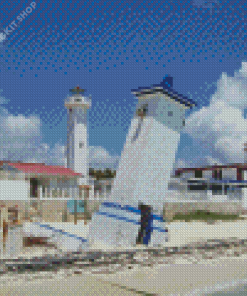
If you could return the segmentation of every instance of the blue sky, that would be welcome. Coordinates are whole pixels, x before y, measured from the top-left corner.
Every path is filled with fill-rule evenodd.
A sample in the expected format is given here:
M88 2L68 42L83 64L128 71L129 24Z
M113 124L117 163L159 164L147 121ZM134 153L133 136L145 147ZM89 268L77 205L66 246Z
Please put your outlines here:
M3 0L0 4L0 89L2 89L0 101L0 159L7 159L64 164L64 147L66 143L66 111L64 107L64 101L70 89L78 85L87 90L85 95L92 94L92 107L88 114L89 130L90 160L93 166L115 167L121 153L137 100L131 93L131 89L160 83L167 74L172 75L174 89L194 100L198 106L187 113L187 122L185 130L182 134L176 158L176 166L195 166L216 163L243 162L242 147L247 129L245 117L247 70L246 63L246 16L247 4L243 1L205 1L201 0L161 1L101 1L29 1L21 0L13 2Z

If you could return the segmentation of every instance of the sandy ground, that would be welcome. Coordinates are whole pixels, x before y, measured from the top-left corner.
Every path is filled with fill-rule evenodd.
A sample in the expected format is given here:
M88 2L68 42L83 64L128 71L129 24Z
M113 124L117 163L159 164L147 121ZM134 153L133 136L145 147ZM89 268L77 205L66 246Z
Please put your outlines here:
M179 246L193 242L200 241L204 241L208 239L217 239L215 238L221 239L234 237L242 239L247 239L247 220L240 220L233 222L232 221L226 222L221 222L219 221L212 225L208 224L205 222L178 222L166 223L166 227L168 228L169 240L166 244L167 247L174 246Z
M90 275L84 274L83 276L75 275L67 278L57 279L51 279L39 280L28 282L29 281L17 283L10 282L6 284L2 285L0 283L0 295L12 296L17 295L23 296L44 295L52 295L56 296L63 295L84 295L93 296L99 295L104 296L112 295L121 296L125 295L128 296L137 294L124 288L119 287L108 282L105 282L100 279L95 278Z
M200 295L199 292L206 287L211 288L220 283L227 282L239 279L247 279L247 256L244 255L239 258L226 258L202 261L196 264L188 263L186 259L177 260L175 264L154 266L155 267L142 267L138 266L130 270L126 270L120 271L114 274L90 274L86 271L81 275L74 275L70 277L63 278L57 277L53 279L25 281L21 283L15 282L6 282L1 288L1 278L0 281L0 295L67 295L72 293L74 295L137 295L136 291L144 291L158 295ZM220 222L214 225L209 225L203 222L194 222L186 223L180 222L166 223L166 228L168 226L170 239L166 246L178 246L196 241L205 241L206 239L235 237L246 239L247 235L247 221L238 221L236 222ZM80 236L87 236L88 229L88 225L84 226L83 221L76 225L64 223L52 223L50 225ZM107 250L109 246L97 244L92 249L98 249L102 248Z
M108 275L97 275L96 277L110 281L112 283L126 285L130 288L134 288L139 291L144 291L161 295L200 295L199 291L206 291L214 288L214 286L220 283L230 282L235 279L247 278L247 258L242 259L222 259L212 262L209 261L197 264L186 264L186 262L151 268L147 267L141 267L131 270Z
M158 295L202 295L201 292L209 292L216 285L223 284L218 287L222 288L224 283L240 279L247 279L247 256L241 258L219 259L213 261L209 260L196 264L187 264L183 262L170 265L164 265L153 267L138 267L131 270L121 271L115 274L99 275L94 275L84 272L80 275L73 275L69 277L58 277L54 279L40 279L22 282L13 282L9 281L0 287L0 295L67 295L71 294L76 295L138 295L137 291L143 291Z

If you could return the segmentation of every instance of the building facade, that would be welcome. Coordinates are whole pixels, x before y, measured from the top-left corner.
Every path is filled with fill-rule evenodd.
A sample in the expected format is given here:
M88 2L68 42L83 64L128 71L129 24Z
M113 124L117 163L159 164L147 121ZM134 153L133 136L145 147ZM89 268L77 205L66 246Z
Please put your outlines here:
M85 196L80 194L78 184L78 180L81 176L81 173L76 173L72 170L61 166L49 166L42 163L23 163L19 162L15 163L8 161L2 161L0 164L0 206L6 208L6 211L13 211L15 208L15 218L21 222L25 220L32 220L39 219L45 222L56 222L68 220L70 214L67 205L68 201L76 199L79 200L84 200Z
M247 186L247 164L240 164L236 164L207 166L202 168L180 168L176 169L175 174L171 180L169 185L171 201L172 198L177 199L205 201L220 201L224 202L231 201L240 201L245 207L245 193Z

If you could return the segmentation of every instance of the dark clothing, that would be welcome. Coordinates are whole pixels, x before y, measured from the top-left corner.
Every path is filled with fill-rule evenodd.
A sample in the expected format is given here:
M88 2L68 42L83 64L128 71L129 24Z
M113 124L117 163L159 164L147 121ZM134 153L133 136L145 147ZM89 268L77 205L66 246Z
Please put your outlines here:
M152 228L153 216L151 211L151 207L144 205L140 205L139 208L141 211L141 226L140 230L138 234L137 243L143 244L147 244L151 237Z

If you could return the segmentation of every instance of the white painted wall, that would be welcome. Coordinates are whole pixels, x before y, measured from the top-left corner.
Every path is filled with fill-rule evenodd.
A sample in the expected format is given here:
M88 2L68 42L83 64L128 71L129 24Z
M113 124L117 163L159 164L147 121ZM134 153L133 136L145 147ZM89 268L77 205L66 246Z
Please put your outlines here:
M222 177L223 179L227 179L236 180L237 178L237 169L235 168L228 168L226 169L222 169Z
M161 208L167 196L168 186L172 169L175 161L175 156L180 138L180 133L169 128L153 118L150 118L148 123L147 134L142 136L147 138L146 146L139 146L139 150L135 149L136 157L141 151L143 156L142 157L137 164L137 168L139 172L139 176L135 183L135 188L132 196L126 197L139 202L143 202L144 204L151 205L157 209Z
M131 125L121 157L118 169L112 190L111 199L124 204L129 204L137 206L140 201L155 207L161 208L166 197L166 192L175 160L175 156L180 138L180 132L185 115L185 110L181 105L168 99L165 95L159 95L154 97L145 99L139 99L136 110L143 104L148 104L148 113L142 122L138 137L134 142L133 139L141 119L135 115L131 123ZM169 111L173 112L173 116L168 116Z
M187 171L183 173L182 172L181 177L184 178L188 179L191 178L195 178L195 172L193 171L188 171L187 173Z
M207 191L199 191L177 190L169 190L168 193L168 197L166 200L166 201L171 202L176 202L176 201L180 202L202 201L206 201L208 197L207 196Z
M242 188L242 205L246 210L247 208L247 188Z
M29 181L19 180L0 180L0 200L29 200L30 198L30 183Z
M203 178L210 179L212 178L212 170L205 170L207 171L203 171Z

